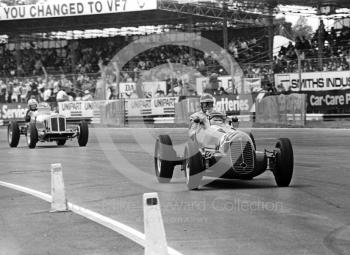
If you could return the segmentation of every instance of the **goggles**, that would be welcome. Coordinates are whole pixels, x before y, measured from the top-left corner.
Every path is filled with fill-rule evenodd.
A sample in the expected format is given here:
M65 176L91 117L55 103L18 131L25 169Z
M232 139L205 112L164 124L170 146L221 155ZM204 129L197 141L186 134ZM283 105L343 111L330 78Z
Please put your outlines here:
M200 104L202 105L200 106L205 107L213 107L214 103L212 102L205 102Z

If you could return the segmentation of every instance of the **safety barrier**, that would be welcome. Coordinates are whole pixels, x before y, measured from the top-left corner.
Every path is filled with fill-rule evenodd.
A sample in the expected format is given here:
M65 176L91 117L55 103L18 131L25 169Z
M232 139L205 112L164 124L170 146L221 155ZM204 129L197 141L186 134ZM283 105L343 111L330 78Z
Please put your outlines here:
M121 127L125 126L125 105L124 100L118 100L116 101L109 101L105 104L100 106L101 117L100 122L101 124L109 126L114 126Z
M350 90L344 90L336 92L334 91L322 92L305 92L306 96L303 94L298 94L266 96L262 93L254 95L237 95L215 96L216 100L215 108L221 111L225 112L229 115L235 115L243 122L250 122L254 121L259 124L274 124L305 126L305 121L344 118L350 118L349 106L350 104ZM129 126L134 124L155 125L161 125L165 124L169 125L180 126L187 125L190 115L200 109L199 97L193 97L182 99L175 97L168 98L130 99L91 101L84 101L62 102L58 103L58 109L60 113L67 117L67 121L71 120L77 122L84 119L94 124L102 124L108 126L120 127ZM26 104L20 103L15 103L11 104L0 104L0 125L7 125L11 120L19 121L23 121L27 108Z
M269 96L264 98L256 103L256 123L261 124L288 125L301 126L305 126L306 114L306 95L302 94L292 94L290 95L285 95Z

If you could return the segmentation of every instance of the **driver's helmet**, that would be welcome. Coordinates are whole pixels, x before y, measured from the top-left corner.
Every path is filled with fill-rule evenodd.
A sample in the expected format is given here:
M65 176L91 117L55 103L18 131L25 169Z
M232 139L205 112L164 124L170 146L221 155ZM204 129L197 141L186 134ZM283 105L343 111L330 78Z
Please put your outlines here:
M215 111L211 113L210 112L209 118L210 124L213 125L220 125L224 124L227 117L226 114L225 114L221 112Z
M201 108L204 113L209 112L211 112L214 106L214 97L212 95L205 93L207 94L203 94L200 98L200 102Z
M34 99L30 99L28 102L28 108L33 111L36 110L37 110L38 104L38 102Z

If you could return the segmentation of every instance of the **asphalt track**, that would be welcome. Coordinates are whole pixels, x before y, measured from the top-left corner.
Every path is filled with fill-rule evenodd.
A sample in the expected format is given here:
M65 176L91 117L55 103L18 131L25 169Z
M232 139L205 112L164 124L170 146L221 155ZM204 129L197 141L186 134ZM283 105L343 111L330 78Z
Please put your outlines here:
M267 172L251 181L229 180L215 181L197 191L186 191L183 175L178 169L172 184L158 184L154 176L153 150L156 134L169 133L174 141L176 150L181 153L185 139L185 129L107 129L98 128L90 130L90 139L87 148L79 148L76 141L68 142L66 146L59 148L52 144L41 144L34 150L27 149L23 136L18 149L10 149L7 144L5 128L0 130L0 180L20 185L50 194L50 163L62 163L67 196L69 201L112 218L143 232L142 193L158 191L169 245L185 254L334 254L341 255L350 253L350 159L349 155L350 130L330 129L259 129L253 130L258 149L272 148L279 137L290 137L294 148L295 171L291 186L287 188L277 188L272 174Z

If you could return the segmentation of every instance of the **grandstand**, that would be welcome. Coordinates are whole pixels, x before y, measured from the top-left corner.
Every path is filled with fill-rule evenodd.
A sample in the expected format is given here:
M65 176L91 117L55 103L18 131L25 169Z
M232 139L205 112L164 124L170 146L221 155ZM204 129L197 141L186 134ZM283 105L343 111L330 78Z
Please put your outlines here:
M6 94L10 91L30 91L33 83L44 95L47 88L53 90L49 100L54 100L53 96L60 88L65 87L67 93L73 97L82 98L86 91L94 92L101 68L122 48L134 40L145 34L173 31L187 31L197 33L227 49L243 68L246 77L252 78L261 77L263 87L273 83L273 73L287 73L294 72L299 68L295 49L300 50L303 57L302 64L303 71L349 70L349 29L344 26L343 31L330 32L328 36L323 34L324 38L330 38L331 43L324 47L324 52L320 56L320 32L311 43L300 38L293 47L289 46L281 49L279 56L272 60L272 44L273 32L272 19L278 5L300 4L319 8L330 7L334 12L337 8L350 6L349 1L320 1L313 0L305 1L272 0L263 2L255 0L223 1L174 1L170 0L148 1L137 1L147 5L122 6L122 1L109 1L111 5L103 6L99 1L95 1L95 6L84 5L83 1L75 1L75 5L53 4L43 1L48 6L42 10L36 5L37 1L9 1L3 1L0 14L0 34L6 35L0 48L0 71L2 92L8 86ZM153 49L143 53L122 67L119 82L137 82L140 71L147 70L170 62L188 65L200 71L200 76L227 75L212 57L187 47L163 47L159 49ZM6 101L26 101L22 94L13 96ZM171 88L181 85L181 81L167 81ZM115 86L110 90L118 97ZM110 83L116 84L116 77L111 79ZM145 96L138 93L138 97Z

